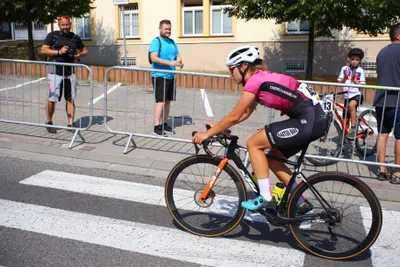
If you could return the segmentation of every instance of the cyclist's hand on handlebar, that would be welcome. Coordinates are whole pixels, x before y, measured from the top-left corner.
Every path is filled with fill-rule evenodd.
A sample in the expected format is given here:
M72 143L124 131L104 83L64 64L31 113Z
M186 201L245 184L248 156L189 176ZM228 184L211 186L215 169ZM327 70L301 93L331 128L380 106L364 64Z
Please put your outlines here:
M202 144L205 139L209 138L209 137L206 132L204 132L198 131L192 138L192 142L198 144Z

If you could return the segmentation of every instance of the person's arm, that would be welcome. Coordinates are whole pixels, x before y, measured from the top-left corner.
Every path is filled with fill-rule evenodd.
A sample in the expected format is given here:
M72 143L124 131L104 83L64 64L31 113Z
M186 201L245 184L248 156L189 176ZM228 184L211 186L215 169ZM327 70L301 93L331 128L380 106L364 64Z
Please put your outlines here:
M41 54L50 57L52 57L60 55L66 53L67 49L68 51L68 46L65 46L60 49L61 50L53 49L52 49L50 45L47 45L43 44L40 51Z
M348 76L348 70L347 66L346 68L343 67L340 72L338 79L339 84L340 83L344 83L347 80Z
M82 47L84 48L80 49L78 53L73 56L75 58L80 58L84 57L88 55L88 51L86 47Z
M191 139L196 143L202 143L206 139L217 134L246 119L247 119L254 110L256 106L255 101L256 96L254 94L247 92L243 92L242 96L232 111L222 119L206 132L199 132Z

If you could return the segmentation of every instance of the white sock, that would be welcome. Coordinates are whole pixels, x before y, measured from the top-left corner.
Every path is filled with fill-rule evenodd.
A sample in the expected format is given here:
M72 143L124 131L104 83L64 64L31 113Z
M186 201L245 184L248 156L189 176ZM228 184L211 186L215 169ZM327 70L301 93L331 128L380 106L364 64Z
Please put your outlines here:
M298 207L304 203L306 199L302 196L298 199L297 203L297 207ZM292 193L297 186L297 184L298 183L294 182L291 188L290 192Z
M260 195L263 196L266 201L268 201L272 200L272 193L270 187L270 180L269 178L265 178L263 179L258 179L258 183L260 190Z

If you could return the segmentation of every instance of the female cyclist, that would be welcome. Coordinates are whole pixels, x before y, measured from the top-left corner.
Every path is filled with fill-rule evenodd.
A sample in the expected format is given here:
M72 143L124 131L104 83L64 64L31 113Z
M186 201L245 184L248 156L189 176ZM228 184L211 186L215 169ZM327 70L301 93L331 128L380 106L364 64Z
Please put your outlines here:
M249 117L255 109L258 103L281 112L281 114L290 117L286 120L272 123L266 126L248 139L246 144L253 170L257 178L260 191L260 195L254 199L242 202L242 207L251 210L276 208L276 203L271 194L269 175L269 168L287 186L292 173L284 163L267 158L264 153L264 149L270 149L268 153L280 157L289 158L304 148L310 142L323 136L327 122L323 111L316 98L317 94L305 84L299 82L292 77L267 71L259 54L258 48L253 46L244 46L235 49L227 56L226 65L229 69L234 83L244 85L244 91L240 99L232 111L206 132L199 132L191 138L193 142L200 144L206 139L215 135L230 127L243 121ZM306 213L313 209L311 203L301 198L297 204L299 213ZM291 189L296 188L295 183Z

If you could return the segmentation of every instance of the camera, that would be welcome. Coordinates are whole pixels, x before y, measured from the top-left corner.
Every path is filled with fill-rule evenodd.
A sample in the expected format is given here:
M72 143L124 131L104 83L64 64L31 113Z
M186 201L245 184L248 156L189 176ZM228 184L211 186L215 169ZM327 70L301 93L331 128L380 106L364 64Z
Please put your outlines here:
M69 57L72 57L76 54L77 50L73 48L68 48L68 49L65 54Z

